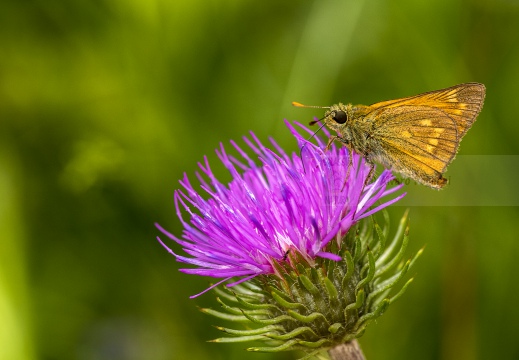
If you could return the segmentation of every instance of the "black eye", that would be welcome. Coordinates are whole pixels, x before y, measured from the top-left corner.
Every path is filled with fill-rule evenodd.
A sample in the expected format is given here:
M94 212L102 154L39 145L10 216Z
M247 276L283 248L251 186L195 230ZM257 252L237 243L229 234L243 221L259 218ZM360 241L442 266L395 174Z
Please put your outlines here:
M338 112L337 110L332 118L339 124L343 124L347 121L348 117L347 115L344 111L340 111L340 109Z

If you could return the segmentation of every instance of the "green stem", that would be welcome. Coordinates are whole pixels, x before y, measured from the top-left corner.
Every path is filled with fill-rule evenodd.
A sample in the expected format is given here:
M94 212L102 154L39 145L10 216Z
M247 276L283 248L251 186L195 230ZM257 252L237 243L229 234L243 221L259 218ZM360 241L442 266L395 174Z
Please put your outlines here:
M336 346L327 351L331 360L365 360L364 355L356 339Z

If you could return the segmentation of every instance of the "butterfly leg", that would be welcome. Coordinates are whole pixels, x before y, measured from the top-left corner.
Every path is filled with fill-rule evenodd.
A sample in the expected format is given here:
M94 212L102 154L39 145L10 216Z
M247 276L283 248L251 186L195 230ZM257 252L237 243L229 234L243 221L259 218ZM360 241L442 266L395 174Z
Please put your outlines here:
M375 170L375 164L372 158L371 153L368 148L362 155L367 165L370 167L368 175L365 180L364 186L365 186L372 180Z
M370 182L373 177L375 169L375 164L368 161L369 162L367 162L370 168L368 175L365 180L364 185L364 187Z
M327 151L328 151L335 140L337 140L339 141L349 148L350 148L350 141L347 139L343 137L335 135L332 135L329 139L329 140L325 149Z
M349 178L351 170L353 166L352 155L353 157L353 151L348 148L347 147L348 157L348 162L347 171L346 175L344 179L343 188L340 190L342 191L346 185L347 184L349 183Z
M342 139L338 136L334 135L330 137L328 142L325 148L325 151L328 151L335 140L339 140Z

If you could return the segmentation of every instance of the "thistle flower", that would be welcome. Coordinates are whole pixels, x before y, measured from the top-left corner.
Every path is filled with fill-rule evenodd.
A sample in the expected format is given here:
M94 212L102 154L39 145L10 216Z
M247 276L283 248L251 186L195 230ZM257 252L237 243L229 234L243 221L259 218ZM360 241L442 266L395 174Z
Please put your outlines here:
M409 270L410 261L395 270L403 255L408 236L401 240L406 224L405 218L391 246L386 247L387 228L383 229L370 219L372 215L399 200L406 194L390 197L403 186L388 187L394 178L390 171L385 170L372 182L370 178L372 167L360 156L334 144L325 150L325 143L316 136L317 144L307 141L289 122L285 123L301 148L301 154L289 155L271 138L273 150L263 145L253 133L243 139L259 160L255 161L236 142L230 141L242 160L227 154L222 144L216 154L231 174L232 180L226 185L217 180L210 168L207 158L199 166L205 178L197 173L205 198L196 191L185 174L180 183L184 190L177 190L174 195L177 214L184 228L182 238L178 238L157 225L166 236L178 243L189 256L177 255L159 239L162 245L180 262L196 266L179 270L185 273L222 279L193 298L214 287L226 313L207 309L203 311L224 319L258 324L253 330L219 329L235 337L214 340L220 342L263 340L271 346L248 349L255 351L276 351L298 349L322 349L351 340L361 335L368 321L380 315L394 298L387 298L390 288ZM394 257L389 256L400 242L403 249ZM223 289L215 288L223 282L228 282ZM306 127L296 124L304 131L311 133ZM222 298L235 304L229 307ZM183 213L188 214L189 220L184 219Z

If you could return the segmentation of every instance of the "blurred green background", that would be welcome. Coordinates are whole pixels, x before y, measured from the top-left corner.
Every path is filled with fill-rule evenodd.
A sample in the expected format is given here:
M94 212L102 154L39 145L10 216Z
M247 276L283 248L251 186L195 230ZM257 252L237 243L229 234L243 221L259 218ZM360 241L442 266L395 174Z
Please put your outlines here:
M291 100L323 106L342 101L367 104L473 81L487 85L487 99L480 117L463 142L458 159L449 168L453 186L439 192L420 186L408 186L407 203L392 207L391 214L395 226L406 206L411 206L411 253L426 244L426 251L413 270L416 279L405 295L371 326L360 342L368 359L519 359L518 219L517 182L519 124L516 105L519 92L519 0L363 1L230 1L174 0L108 1L3 0L0 6L0 255L0 359L293 359L297 354L250 354L242 350L251 344L221 345L205 342L221 334L211 326L222 323L197 311L197 306L218 307L211 293L191 301L188 297L207 287L208 279L178 273L179 264L156 242L155 220L180 235L172 195L184 171L191 176L206 153L216 173L228 180L213 151L217 146L253 131L263 140L273 135L286 150L297 151L297 146L282 123L284 118L306 122L323 111L291 108ZM491 156L487 164L502 164L496 168L474 167L457 182L456 173L470 156ZM481 195L489 202L469 201Z

